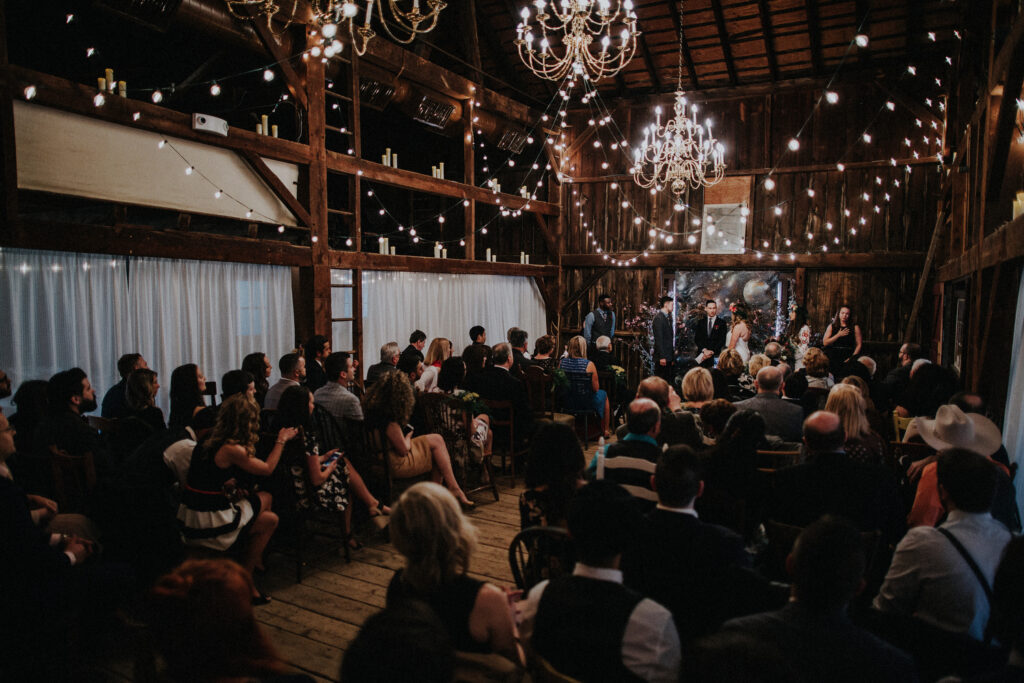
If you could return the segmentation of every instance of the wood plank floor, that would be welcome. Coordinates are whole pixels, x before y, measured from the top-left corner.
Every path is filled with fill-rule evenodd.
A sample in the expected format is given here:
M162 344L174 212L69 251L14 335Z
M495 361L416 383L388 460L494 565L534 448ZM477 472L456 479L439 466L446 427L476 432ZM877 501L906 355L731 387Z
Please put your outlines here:
M302 583L295 583L295 558L280 554L270 554L266 559L267 573L261 583L272 598L271 604L256 608L257 619L280 654L291 666L320 680L337 680L344 651L357 634L364 620L384 607L387 586L395 570L402 566L403 559L381 533L364 540L366 547L352 553L351 562L347 562L340 550L313 561L305 568ZM478 531L478 548L471 565L470 575L503 586L514 585L506 556L511 540L520 529L518 498L523 488L508 488L509 477L501 476L498 502L487 491L474 496L478 507L467 514Z

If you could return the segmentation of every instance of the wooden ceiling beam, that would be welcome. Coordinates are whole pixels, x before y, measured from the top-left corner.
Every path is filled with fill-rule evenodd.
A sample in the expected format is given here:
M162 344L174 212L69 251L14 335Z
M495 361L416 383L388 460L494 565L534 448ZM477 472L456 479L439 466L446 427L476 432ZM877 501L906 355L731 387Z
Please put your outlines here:
M287 207L304 227L313 228L312 219L308 211L288 189L280 179L267 165L259 155L251 151L240 151L239 155L253 171L268 187L275 196Z
M1017 102L1021 95L1021 89L1024 84L1024 39L1016 45L1003 86L1003 91L990 144L989 170L986 179L986 199L991 202L998 201L1001 195L1009 157L1010 148L1013 143L1018 109Z
M698 90L700 86L697 76L694 60L685 36L685 32L683 26L683 18L679 6L674 2L669 4L670 13L677 36L682 35L681 47L684 61L686 65L691 84L692 90Z
M656 92L660 92L662 88L661 81L651 55L645 34L641 32L638 37L638 41L648 73L652 83L652 89Z
M287 54L264 20L257 19L249 22L257 32L268 53L272 56L284 77L285 83L292 97L300 104L303 109L308 111L308 103L304 81L290 64L291 55Z
M603 259L601 266L583 282L577 290L567 297L561 308L561 314L565 315L571 307L585 295L611 268L603 265Z
M483 43L500 71L504 81L521 92L529 92L503 47L496 30L487 15L481 16L477 14L478 26L483 34Z
M812 254L796 254L794 259L782 256L777 262L768 256L757 258L755 254L701 254L682 252L655 252L641 258L629 268L731 269L798 268L840 270L862 269L879 270L893 270L920 269L925 259L926 254L919 252L879 252ZM591 254L564 254L561 260L562 267L608 267L603 255ZM643 252L626 252L614 254L607 254L608 258L625 260L638 256Z
M773 82L778 81L779 75L777 57L775 53L771 14L768 4L768 0L758 0L758 9L766 55L770 75Z
M957 280L970 274L1005 262L1024 259L1024 215L1002 226L986 237L980 245L976 244L967 251L938 268L936 279L941 282Z
M328 256L330 268L359 269L446 274L483 274L528 276L548 278L558 276L559 267L552 265L538 265L503 262L493 262L459 259L444 259L429 257L397 255L389 255L331 250Z
M738 84L738 80L737 73L727 30L722 4L722 0L712 0L712 5L722 50L726 65L730 84L734 86Z
M809 38L812 69L815 75L820 75L823 70L821 39L821 23L819 18L818 5L818 0L805 0L805 6L808 23L807 29Z

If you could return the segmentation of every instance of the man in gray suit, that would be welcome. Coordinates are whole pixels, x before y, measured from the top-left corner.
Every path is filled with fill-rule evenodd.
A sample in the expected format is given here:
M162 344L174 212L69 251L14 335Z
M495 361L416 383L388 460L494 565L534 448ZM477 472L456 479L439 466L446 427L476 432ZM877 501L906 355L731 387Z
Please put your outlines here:
M783 375L778 367L766 366L757 373L755 383L757 393L755 397L734 403L737 409L753 410L764 417L766 424L766 434L777 436L786 441L799 442L802 437L803 412L800 406L785 401L779 398L783 383Z

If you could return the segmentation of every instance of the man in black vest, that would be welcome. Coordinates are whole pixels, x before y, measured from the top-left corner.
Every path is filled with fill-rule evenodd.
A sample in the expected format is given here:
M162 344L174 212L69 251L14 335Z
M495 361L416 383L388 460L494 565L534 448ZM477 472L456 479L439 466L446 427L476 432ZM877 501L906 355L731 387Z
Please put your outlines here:
M671 615L665 608L622 585L621 558L635 527L630 507L630 496L620 487L608 481L598 481L581 488L570 504L567 517L569 531L574 540L578 559L572 576L542 582L531 590L523 606L521 633L535 651L560 673L582 681L678 681L680 650L679 636Z
M588 346L588 356L590 356L599 337L604 336L614 339L616 319L613 309L613 301L611 296L607 294L600 294L597 298L598 307L586 316L583 327L583 334Z
M693 327L695 344L700 351L696 359L701 366L710 369L714 364L715 359L724 347L728 331L725 321L716 316L718 308L716 300L708 299L705 303L705 316L697 320Z
M659 300L659 312L654 316L653 325L654 348L653 352L654 374L668 381L671 385L673 381L675 352L674 352L672 312L674 307L674 299L669 296L662 296Z

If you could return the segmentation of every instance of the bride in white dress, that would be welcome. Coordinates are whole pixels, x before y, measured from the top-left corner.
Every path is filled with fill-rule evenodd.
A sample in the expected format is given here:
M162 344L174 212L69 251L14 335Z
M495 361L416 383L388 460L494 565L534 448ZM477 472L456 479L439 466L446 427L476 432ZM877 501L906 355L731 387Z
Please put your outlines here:
M742 358L744 363L748 363L751 355L748 343L751 333L749 326L746 321L746 311L739 306L733 311L732 322L732 326L726 338L726 344L727 348L736 350Z

